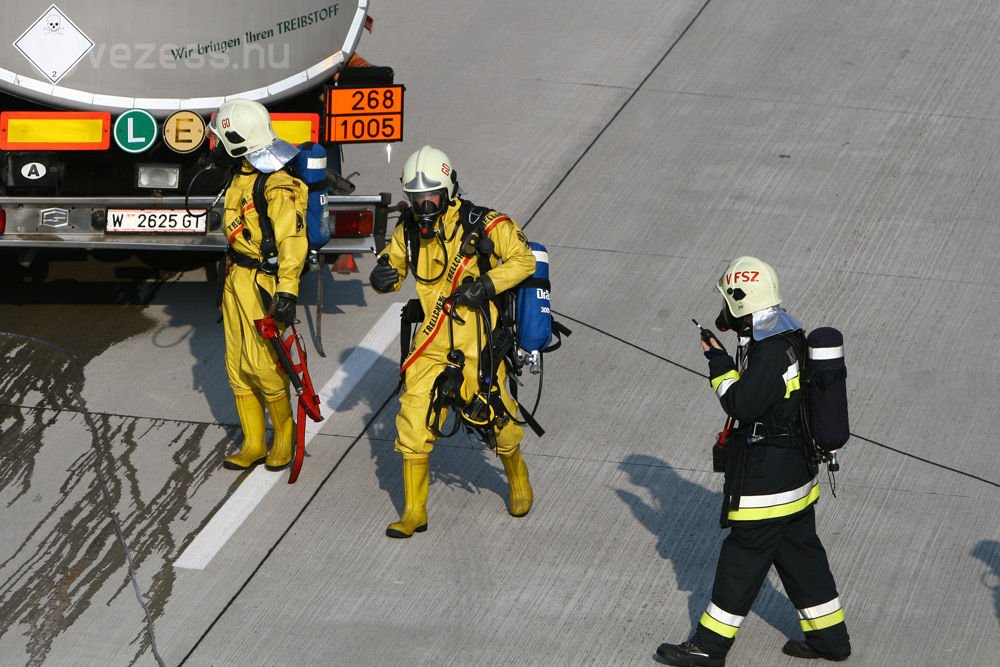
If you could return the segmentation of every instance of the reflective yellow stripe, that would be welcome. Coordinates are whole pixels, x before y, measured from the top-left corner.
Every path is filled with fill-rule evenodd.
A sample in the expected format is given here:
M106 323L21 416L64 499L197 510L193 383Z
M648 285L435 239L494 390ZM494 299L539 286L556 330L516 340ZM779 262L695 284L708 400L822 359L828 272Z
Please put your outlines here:
M800 389L800 374L798 362L794 362L786 371L783 375L783 380L785 381L786 391L784 397L786 399L790 398L791 393Z
M797 492L789 492L782 494L773 494L765 496L745 496L740 499L741 509L728 512L728 520L733 521L754 521L775 518L792 515L803 510L816 501L820 495L820 488L817 480L813 479L803 489L808 488L808 492L804 495L788 501L782 502L777 499L790 495L797 496ZM772 503L768 503L771 498L776 500Z
M839 609L831 613L817 618L809 619L800 619L800 626L804 632L820 630L845 622L843 609Z
M723 394L724 395L729 386L740 378L739 373L733 369L719 376L711 379L711 384L713 391L715 391L720 398Z
M99 119L11 119L8 125L8 142L12 144L53 143L64 143L68 144L83 143L100 143L103 138L103 122Z
M295 145L314 140L313 124L308 120L272 120L272 127L279 138Z
M738 632L739 628L721 622L713 618L706 612L701 617L700 624L715 633L727 638L734 638Z

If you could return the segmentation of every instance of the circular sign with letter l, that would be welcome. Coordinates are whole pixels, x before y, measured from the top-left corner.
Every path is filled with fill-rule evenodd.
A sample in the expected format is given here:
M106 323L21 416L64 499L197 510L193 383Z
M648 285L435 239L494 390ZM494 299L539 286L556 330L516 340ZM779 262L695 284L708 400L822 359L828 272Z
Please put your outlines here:
M206 123L200 115L191 111L182 110L174 113L167 117L163 125L163 138L168 147L177 153L186 154L194 151L202 145L206 136Z
M113 134L116 144L123 150L129 153L140 153L150 149L157 137L157 125L155 119L149 112L139 109L132 109L125 112L116 119L113 128Z

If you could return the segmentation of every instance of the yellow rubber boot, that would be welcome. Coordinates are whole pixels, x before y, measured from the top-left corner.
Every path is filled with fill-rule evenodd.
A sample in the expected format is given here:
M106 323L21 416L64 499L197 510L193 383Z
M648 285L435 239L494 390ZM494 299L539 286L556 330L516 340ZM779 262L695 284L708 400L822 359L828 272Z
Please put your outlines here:
M530 484L528 472L519 447L508 455L499 455L509 482L510 491L508 512L512 515L518 517L526 515L532 507L533 501L533 492Z
M296 434L294 421L292 417L290 402L287 395L283 395L279 398L268 399L267 406L274 430L274 438L271 449L266 458L266 465L269 470L280 470L289 465L292 459Z
M415 532L423 532L427 530L426 504L429 490L429 457L403 457L403 474L405 501L404 511L399 521L389 525L386 530L386 535L395 538L408 538Z
M255 394L235 394L235 402L240 422L243 432L243 443L240 452L224 459L223 467L229 469L244 470L257 464L264 460L267 454L265 439L266 428L263 402L260 397Z

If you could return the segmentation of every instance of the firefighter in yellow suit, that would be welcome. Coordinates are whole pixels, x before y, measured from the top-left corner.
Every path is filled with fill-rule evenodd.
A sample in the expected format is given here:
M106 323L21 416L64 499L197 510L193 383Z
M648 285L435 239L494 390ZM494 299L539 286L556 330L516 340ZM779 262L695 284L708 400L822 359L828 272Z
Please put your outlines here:
M300 278L309 247L304 226L309 188L283 169L299 150L275 135L266 107L251 100L235 99L222 105L209 127L219 144L231 158L240 159L240 165L225 194L224 230L228 238L227 267L222 303L226 348L226 367L243 433L241 451L224 459L224 468L244 470L263 461L269 469L279 470L291 463L295 432L288 390L289 378L278 369L275 352L255 328L254 321L270 314L281 325L286 326L294 321ZM254 186L261 174L265 178L263 196L275 239L273 251L269 252L254 199ZM275 432L270 452L266 440L265 405Z
M441 151L426 145L411 156L404 165L402 179L404 193L410 201L413 218L420 231L416 267L412 267L418 296L424 315L403 365L405 386L396 420L397 434L395 449L402 455L405 505L401 518L387 527L387 536L404 538L427 529L426 505L429 482L429 456L437 436L427 423L435 381L448 366L448 355L454 347L465 354L460 398L468 404L479 389L478 367L480 351L488 339L475 310L488 305L491 323L497 322L497 309L490 299L534 274L535 259L521 230L511 218L491 210L482 215L482 223L493 249L489 261L491 268L481 275L477 255L462 255L463 234L460 213L463 201L457 192L457 179L449 158ZM532 508L533 494L520 446L524 430L512 419L491 432L510 486L508 513L523 517ZM411 269L403 223L398 225L369 278L374 290L383 293L398 290ZM517 404L508 393L506 374L501 363L497 379L501 400L509 415L517 417ZM454 304L455 319L445 313Z

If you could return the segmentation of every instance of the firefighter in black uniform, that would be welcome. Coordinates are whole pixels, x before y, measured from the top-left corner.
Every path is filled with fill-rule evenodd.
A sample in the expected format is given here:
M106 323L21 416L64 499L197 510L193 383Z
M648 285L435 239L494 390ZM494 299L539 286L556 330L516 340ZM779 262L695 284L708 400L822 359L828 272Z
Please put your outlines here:
M702 346L709 363L711 385L727 415L737 422L726 442L724 458L725 481L721 525L731 529L721 548L711 599L691 639L678 645L663 643L656 652L668 665L722 667L726 656L773 563L789 597L797 609L805 640L789 640L781 650L789 656L843 661L852 652L837 589L824 548L816 532L814 505L819 496L817 469L807 454L800 413L800 363L805 346L802 328L782 307L776 274L769 265L754 257L741 257L732 261L717 283L725 303L716 324L721 331L734 329L740 338L735 363L713 335L702 336Z

